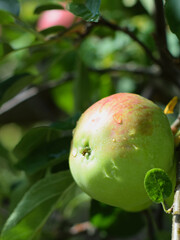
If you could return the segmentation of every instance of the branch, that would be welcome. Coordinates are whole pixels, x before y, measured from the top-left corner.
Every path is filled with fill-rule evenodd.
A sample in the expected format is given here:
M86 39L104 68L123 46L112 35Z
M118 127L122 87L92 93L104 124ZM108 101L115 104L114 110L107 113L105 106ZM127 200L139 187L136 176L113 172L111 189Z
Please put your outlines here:
M111 22L103 18L101 18L98 23L99 25L103 25L108 27L114 30L123 32L129 36L130 38L136 42L143 48L146 53L153 61L154 62L159 65L160 65L160 64L159 60L155 58L152 54L151 50L139 39L138 38L135 34L126 27L122 27Z
M33 97L46 90L55 88L56 87L68 81L73 78L73 74L68 74L63 77L63 78L58 81L49 82L49 83L39 86L34 86L21 92L11 99L3 104L0 109L0 116L5 113L11 110L20 104Z
M166 25L165 21L164 10L163 1L161 0L154 0L155 4L155 18L156 36L157 46L160 52L161 53L163 54L168 49L167 45L166 30Z
M173 207L173 211L172 228L172 233L171 240L179 240L180 238L180 230L179 232L180 226L180 159L178 159L177 168L177 185L175 191Z
M136 64L123 64L121 65L116 67L106 68L104 69L90 68L91 72L92 71L100 73L113 72L124 72L133 73L139 75L145 75L155 77L159 77L161 74L160 69L156 66L147 67L135 65Z
M160 56L160 64L162 69L163 77L165 80L169 82L170 81L174 82L179 88L180 86L180 75L179 66L175 63L175 59L171 54L168 49L167 43L166 32L166 23L165 19L164 10L163 0L154 0L155 6L155 28L156 26L155 37L156 43Z
M173 217L172 220L172 231L171 240L179 240L180 238L180 230L179 232L180 226L180 153L178 148L178 157L176 165L177 172L176 173L176 186L175 190L174 199L172 210ZM172 131L174 134L175 135L180 127L180 113L177 118L173 123L171 126Z
M172 123L171 128L172 131L174 135L175 135L180 127L180 114L179 114L176 120Z

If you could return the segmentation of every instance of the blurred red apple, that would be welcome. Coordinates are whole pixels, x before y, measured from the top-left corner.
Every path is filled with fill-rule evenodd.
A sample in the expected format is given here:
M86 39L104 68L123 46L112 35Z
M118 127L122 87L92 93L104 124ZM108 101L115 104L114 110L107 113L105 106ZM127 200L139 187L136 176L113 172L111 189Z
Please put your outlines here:
M67 10L63 9L64 10L59 9L61 10L49 10L45 11L41 14L37 24L37 30L40 31L41 31L54 26L62 26L66 28L69 28L76 20L76 16ZM63 5L64 8L64 4L60 4Z

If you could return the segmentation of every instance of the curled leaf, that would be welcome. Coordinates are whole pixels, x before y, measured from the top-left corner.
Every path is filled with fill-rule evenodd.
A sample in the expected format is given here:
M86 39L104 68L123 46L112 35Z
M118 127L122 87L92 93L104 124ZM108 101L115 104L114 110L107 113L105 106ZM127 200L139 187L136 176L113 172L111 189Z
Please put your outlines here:
M164 108L164 113L167 114L172 114L174 111L174 109L178 101L178 97L176 96L174 97L173 97L167 105L165 109Z

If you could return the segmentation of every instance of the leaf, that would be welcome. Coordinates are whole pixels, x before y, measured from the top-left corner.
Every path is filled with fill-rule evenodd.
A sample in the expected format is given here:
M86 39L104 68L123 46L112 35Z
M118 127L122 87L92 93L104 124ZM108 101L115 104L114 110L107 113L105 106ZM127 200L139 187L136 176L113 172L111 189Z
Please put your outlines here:
M170 114L174 113L174 109L178 101L178 97L176 96L172 98L165 108L164 111L165 114Z
M144 185L147 193L150 199L154 202L159 203L163 202L165 198L167 198L171 195L172 189L172 183L168 176L165 172L164 170L157 168L153 168L147 172L144 181Z
M42 12L47 10L58 9L64 9L64 7L62 6L63 5L50 3L48 4L41 5L37 7L36 8L34 11L35 14L38 14Z
M140 0L141 3L146 10L149 14L153 14L154 10L154 1Z
M24 74L18 74L11 77L7 79L2 82L0 82L0 105L1 105L13 97L18 93L24 88L28 85L34 81L35 77L35 76L32 75L27 73L22 73Z
M125 237L131 236L137 233L144 227L145 223L143 217L141 213L132 213L124 211L119 208L113 207L99 202L92 199L91 203L90 216L90 220L91 222L98 230L105 231L109 236L120 237L124 238Z
M69 5L69 10L74 14L77 16L81 17L87 21L92 22L98 22L98 20L100 16L99 10L100 8L101 0L72 0L72 1Z
M39 32L42 34L47 35L59 32L62 32L66 30L66 28L62 26L51 26L53 27L48 27L48 28L41 31Z
M9 13L2 10L0 10L0 24L7 24L15 22L14 21L14 19Z
M0 9L8 12L14 15L18 16L20 12L20 4L18 0L0 0Z
M180 21L180 1L174 0L167 0L165 4L165 8L166 16L171 30L180 40L180 27L179 29Z
M1 240L24 240L24 239L28 240L32 239L42 226L51 212L54 210L58 201L63 195L68 187L72 184L73 180L69 171L63 171L65 172L60 172L49 176L41 180L31 187L31 188L24 196L13 212L8 219L2 231Z
M61 137L62 132L58 130L47 126L45 127L40 127L32 129L25 135L15 148L14 151L15 156L19 159L19 163L15 166L22 170L26 171L27 174L33 174L40 170L45 168L50 167L63 161L68 159L69 152L71 139L71 136L67 136Z
M54 122L51 124L51 128L53 128L61 130L70 130L74 129L78 120L81 115L80 113L76 113L74 116L69 118L64 121L60 121Z

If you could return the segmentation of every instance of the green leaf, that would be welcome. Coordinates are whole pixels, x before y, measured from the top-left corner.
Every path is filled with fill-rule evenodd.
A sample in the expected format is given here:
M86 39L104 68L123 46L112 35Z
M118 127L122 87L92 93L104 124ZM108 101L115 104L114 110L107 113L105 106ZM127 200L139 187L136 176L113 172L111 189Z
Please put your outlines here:
M14 50L8 42L2 42L4 41L0 42L0 58L1 58L14 51Z
M14 15L18 16L20 11L20 4L18 0L0 0L0 9L8 12Z
M53 26L51 27L50 27L41 31L40 31L43 35L47 35L59 32L62 32L66 30L66 28L62 26Z
M149 14L153 14L154 10L154 1L140 0L141 3L146 10Z
M131 236L139 232L145 225L145 223L143 217L141 213L132 213L124 211L119 208L113 207L99 202L92 199L91 203L90 216L90 220L93 225L101 231L105 231L109 236L120 237L124 238L125 237Z
M99 11L101 2L100 0L73 0L69 5L69 10L77 16L81 17L87 21L94 22L98 22L100 15Z
M33 174L42 169L53 166L62 162L68 159L69 152L71 140L71 136L67 136L61 137L61 131L54 129L50 127L39 127L30 130L22 139L19 144L15 147L14 152L15 156L19 159L19 163L15 166L22 170L26 171L27 174Z
M63 195L68 187L72 184L73 180L69 171L65 171L51 175L41 180L31 187L31 188L24 196L13 212L8 219L2 231L1 240L25 240L23 239L29 240L33 238L40 229L50 214L54 209L58 201Z
M180 27L179 29L180 21L180 1L174 0L167 0L165 6L165 10L167 18L171 31L180 39Z
M16 146L14 150L14 153L17 158L22 159L24 158L38 147L44 142L49 142L61 137L61 132L57 130L51 128L47 126L40 126L42 127L38 127L30 129L23 137L19 143Z
M2 10L0 10L0 24L6 24L13 23L14 22L14 18L7 12Z
M169 197L172 191L172 183L165 171L161 169L157 168L153 168L147 172L144 181L144 185L147 193L149 197L153 202L160 203L164 201L164 199Z
M50 3L48 4L41 5L37 7L36 8L34 11L35 14L38 14L42 12L47 10L58 9L64 9L64 7L62 6L63 5Z
M73 117L69 118L64 121L60 121L54 122L51 124L51 127L56 129L63 130L70 130L74 129L78 120L81 115L80 113L76 113Z
M30 74L26 73L21 74L15 75L14 76L7 79L2 82L0 82L0 105L1 105L13 97L18 93L24 88L28 85L34 81L35 77Z

